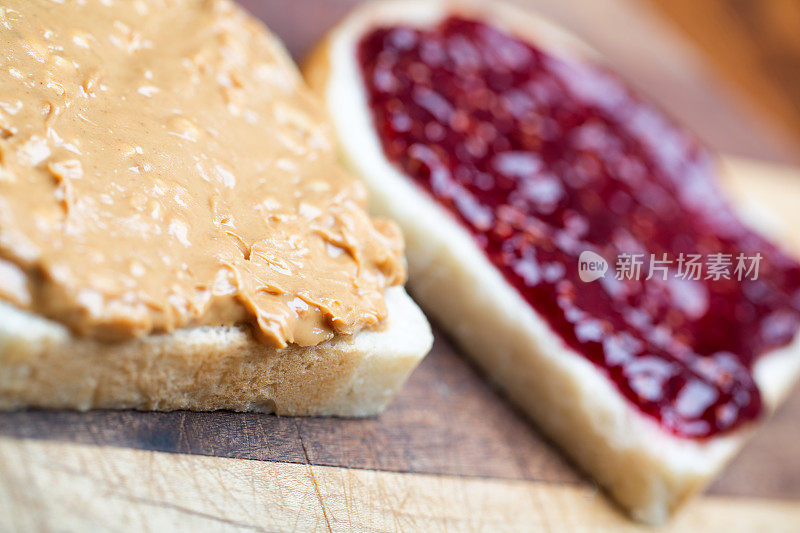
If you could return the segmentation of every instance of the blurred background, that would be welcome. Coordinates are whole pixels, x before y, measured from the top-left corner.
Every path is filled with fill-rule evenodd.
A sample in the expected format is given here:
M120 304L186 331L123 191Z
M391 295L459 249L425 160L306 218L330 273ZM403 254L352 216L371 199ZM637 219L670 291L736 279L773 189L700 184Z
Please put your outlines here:
M645 0L689 38L714 69L787 135L800 145L800 0Z
M568 28L603 53L621 74L715 147L725 152L779 162L800 164L800 0L513 0L519 4L534 8ZM322 33L360 0L241 0L242 4L264 20L285 42L299 61Z

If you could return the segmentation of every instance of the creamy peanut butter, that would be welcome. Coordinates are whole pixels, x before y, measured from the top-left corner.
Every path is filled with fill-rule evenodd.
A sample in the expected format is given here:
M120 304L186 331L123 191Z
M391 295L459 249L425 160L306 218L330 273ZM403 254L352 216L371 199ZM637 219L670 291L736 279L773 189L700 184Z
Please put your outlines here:
M77 333L114 341L187 326L251 322L262 339L278 346L318 344L338 333L352 334L385 318L384 289L405 279L401 236L393 223L368 218L364 187L340 169L321 109L308 93L283 49L261 25L226 0L85 0L79 1L5 0L0 11L0 299L64 323Z

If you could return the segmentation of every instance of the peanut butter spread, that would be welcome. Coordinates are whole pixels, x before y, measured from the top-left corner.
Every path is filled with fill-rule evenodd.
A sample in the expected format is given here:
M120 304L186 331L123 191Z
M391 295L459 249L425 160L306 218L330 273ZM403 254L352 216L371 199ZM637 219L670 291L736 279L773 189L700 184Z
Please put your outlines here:
M307 91L283 49L261 25L227 0L4 0L0 11L0 299L63 323L79 334L107 340L124 339L187 326L251 322L262 340L281 347L289 343L310 345L378 323L387 315L382 293L387 286L404 282L401 234L391 222L371 219L365 212L366 196L362 185L338 167L332 140L320 108Z

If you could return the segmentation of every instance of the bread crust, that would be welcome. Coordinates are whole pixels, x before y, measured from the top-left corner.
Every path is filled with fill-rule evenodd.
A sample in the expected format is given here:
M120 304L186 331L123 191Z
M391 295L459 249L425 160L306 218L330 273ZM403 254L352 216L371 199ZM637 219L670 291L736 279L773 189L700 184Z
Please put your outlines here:
M201 411L222 409L296 415L370 416L381 411L433 344L428 321L400 286L387 290L388 322L382 330L364 330L352 337L339 336L318 346L277 349L257 341L248 326L200 327L116 343L75 338L60 324L0 303L0 409L12 409L30 406L84 410L100 408L168 411L182 409Z
M377 24L406 24L419 27L437 22L444 14L453 12L478 17L558 54L596 56L588 46L539 17L498 3L478 4L459 2L387 2L368 3L344 19L310 55L303 69L308 82L323 98L337 130L343 161L368 183L373 210L396 220L405 232L410 277L409 288L424 309L450 332L465 351L579 466L589 473L635 518L650 523L662 523L687 498L705 486L742 446L753 427L702 441L674 437L629 403L593 364L567 346L496 270L463 227L454 218L385 159L372 123L353 50L360 34ZM761 358L753 372L770 411L786 396L800 369L800 340Z

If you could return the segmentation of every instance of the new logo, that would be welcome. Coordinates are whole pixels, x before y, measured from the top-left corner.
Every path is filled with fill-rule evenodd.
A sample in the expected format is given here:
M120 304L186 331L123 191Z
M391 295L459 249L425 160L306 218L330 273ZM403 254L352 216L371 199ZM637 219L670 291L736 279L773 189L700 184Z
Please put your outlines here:
M594 252L586 250L582 252L579 257L578 264L578 271L580 279L584 282L592 282L604 276L608 269L608 263L603 257Z

